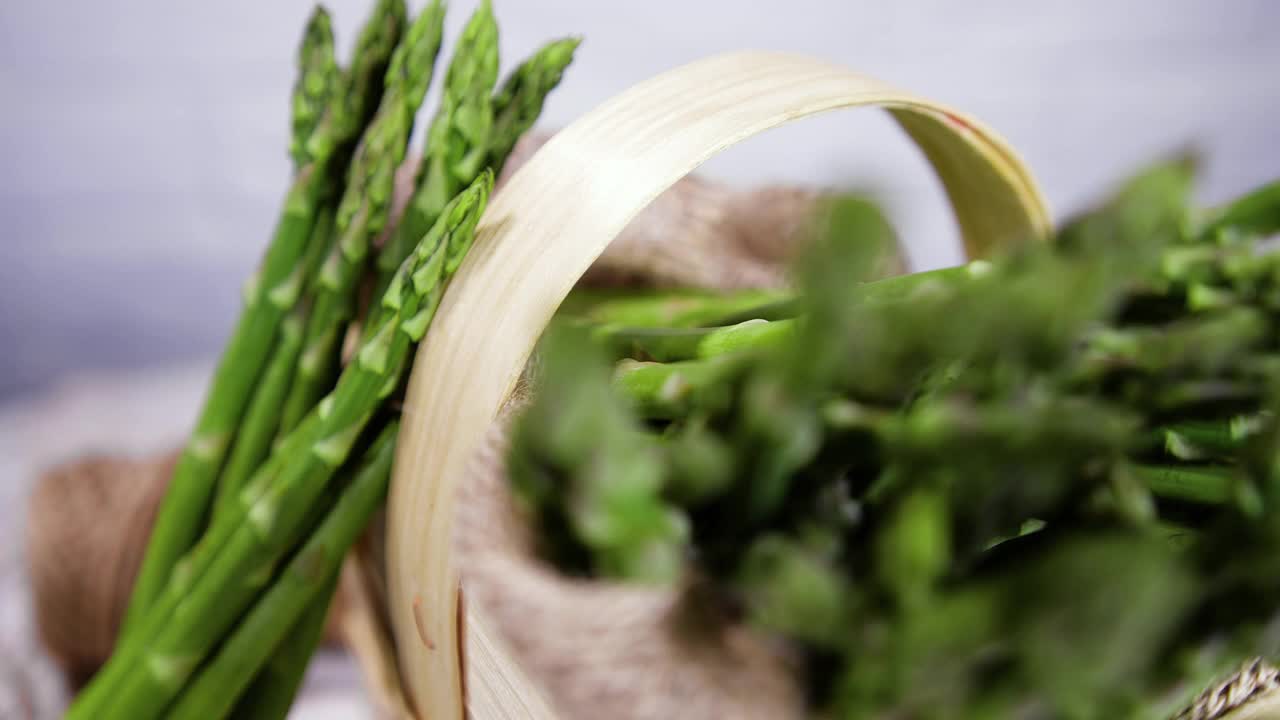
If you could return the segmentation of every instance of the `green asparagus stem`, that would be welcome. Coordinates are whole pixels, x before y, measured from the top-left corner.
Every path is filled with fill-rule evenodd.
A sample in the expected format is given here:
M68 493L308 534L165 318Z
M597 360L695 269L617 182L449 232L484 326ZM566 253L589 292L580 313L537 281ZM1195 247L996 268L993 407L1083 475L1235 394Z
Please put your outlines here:
M299 353L310 302L304 301L296 304L282 323L278 342L255 389L218 482L214 510L215 517L234 501L243 484L265 456L279 420L280 410ZM300 72L292 95L293 120L290 150L297 171L309 161L306 145L330 104L341 102L347 79L336 63L330 18L323 6L317 6L308 22L298 56ZM327 203L317 212L304 259L306 276L304 293L310 293L320 261L324 256L333 224L333 208ZM325 196L333 194L325 188Z
M378 107L384 91L384 77L393 54L400 41L407 22L407 12L404 0L379 0L360 31L349 68L334 94L334 99L305 143L306 153L311 156L343 155L360 137Z
M793 318L803 310L791 292L753 290L726 294L668 292L652 296L605 298L598 301L581 301L585 309L565 313L568 318L604 327L606 333L616 329L639 328L660 328L664 332L676 329L719 327L740 324L750 320L778 321ZM859 284L852 294L851 301L861 305L878 305L910 300L936 291L958 281L982 276L991 267L986 261L975 261L965 265L881 279Z
M580 38L571 37L552 41L539 49L512 72L494 98L493 103L494 122L489 151L489 164L496 174L500 174L505 163L520 137L532 127L541 113L546 97L560 82L564 72L573 59L574 52L581 42Z
M1263 186L1231 203L1211 214L1205 232L1209 234L1230 230L1256 235L1267 235L1280 231L1280 181L1274 181Z
M215 520L226 515L238 501L239 493L253 471L266 456L279 427L284 404L302 347L302 337L311 308L309 302L296 308L286 321L285 332L243 423L230 459L219 480ZM334 588L330 587L305 612L237 704L235 711L236 717L283 718L292 702L323 629ZM315 230L321 233L313 262L309 289L313 297L319 262L328 252L333 238L334 207L330 207ZM336 585L336 574L331 585Z
M230 715L240 720L279 720L286 717L302 683L310 661L323 635L331 603L337 590L341 574L340 567L326 582L324 587L310 602L251 685L247 688Z
M1230 468L1211 466L1156 466L1138 465L1134 467L1135 473L1154 494L1160 497L1197 503L1218 505L1227 503L1232 499L1235 482L1235 471Z
M613 383L618 392L630 401L635 411L643 417L651 419L670 419L688 415L693 408L715 406L726 401L725 395L727 388L726 379L738 373L746 363L746 358L733 355L724 355L707 359L668 363L653 363L626 361L620 363Z
M631 327L682 328L717 326L754 319L779 320L794 317L797 312L790 292L750 290L721 295L702 292L668 292L660 294L620 297L607 296L601 299L579 302L586 307L576 311L561 311L569 319L605 326ZM576 289L570 296L570 301L584 292ZM765 308L777 312L756 312Z
M331 113L323 118L338 129L337 153L345 158L376 110L383 92L383 80L391 57L406 22L406 11L403 0L382 0L360 33L350 75L340 75L341 81L335 91L341 112ZM263 456L280 425L283 408L301 349L302 337L311 308L310 300L304 308L296 308L288 323L294 326L280 344L242 428L243 437L237 440L231 460L219 483L219 506L231 504L245 479ZM296 690L322 628L328 605L328 597L318 601L277 653L262 676L250 688L237 710L244 714L252 713L260 717L283 716ZM329 250L332 238L333 210L324 215L327 222L319 231L318 259L323 259ZM294 147L305 147L310 138L300 134L307 129L295 126ZM335 183L347 170L345 161L332 172ZM321 145L327 137L323 132L312 135ZM314 296L314 270L308 292ZM291 423L282 433L293 428Z
M1174 457L1184 460L1201 460L1209 458L1226 456L1240 451L1248 439L1258 433L1266 421L1265 415L1253 414L1220 419L1183 421L1161 428L1160 433L1165 451Z
M667 362L713 357L745 350L757 350L767 347L775 347L791 340L795 332L795 320L768 321L755 319L724 327L702 328L674 328L614 327L606 326L595 329L595 339L608 347L617 355Z
M317 5L307 23L298 56L299 74L293 90L292 101L292 133L290 143L290 152L296 168L305 165L309 158L306 148L307 141L319 123L324 112L343 80L334 53L334 43L330 17L325 7Z
M167 717L213 720L227 716L242 693L307 610L335 578L346 552L355 541L371 515L385 497L394 453L398 422L391 422L380 434L366 454L352 480L322 523L293 558L281 576L257 602L207 664L197 673ZM283 717L258 706L254 712L264 717Z
M253 391L267 363L282 322L300 295L306 271L301 261L325 191L332 186L332 173L345 162L341 152L359 122L342 103L332 102L309 138L306 155L287 194L282 214L259 271L245 290L245 306L220 359L192 434L180 458L156 519L120 633L126 639L165 585L176 562L189 549L201 531L218 474ZM394 45L403 14L403 2L381 2L361 39L362 63L377 64L380 51ZM304 76L315 58L324 58L324 28L304 40ZM293 126L299 130L312 123L313 108L304 102ZM364 82L358 71L349 75L353 84Z
M302 302L293 309L282 325L280 338L237 433L228 461L219 478L215 510L215 519L235 503L244 484L267 456L279 425L284 400L302 348L302 337L310 311L309 302ZM313 284L316 270L327 249L333 222L333 210L322 213L316 224L308 250L309 286Z
M373 238L383 229L389 212L396 168L402 163L415 116L430 83L443 32L444 6L440 0L433 0L412 24L403 43L398 47L386 75L386 87L377 113L365 133L348 172L346 188L339 206L336 225L338 238L322 267L317 295L306 330L303 353L285 403L281 428L293 428L330 387L338 366L343 330L355 314L357 285Z
M493 126L492 91L498 71L498 29L489 0L482 0L463 30L446 74L439 108L428 130L423 159L415 179L415 191L398 225L380 252L376 263L380 281L377 289L384 288L390 277L416 242L433 223L448 202L486 167Z
M135 639L115 654L91 684L112 688L110 693L82 693L68 715L72 718L149 718L158 715L269 578L279 558L293 546L309 512L375 412L397 386L408 365L411 346L423 336L437 308L451 259L460 257L469 246L492 185L492 173L485 173L453 202L396 275L378 307L352 362L345 368L335 388L282 443L243 491L238 511L213 526L170 583Z

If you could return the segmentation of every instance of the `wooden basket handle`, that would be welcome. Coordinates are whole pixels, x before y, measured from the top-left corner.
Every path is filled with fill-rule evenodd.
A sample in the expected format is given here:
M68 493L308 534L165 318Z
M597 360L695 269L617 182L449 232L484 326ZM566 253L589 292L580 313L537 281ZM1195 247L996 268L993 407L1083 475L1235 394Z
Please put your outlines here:
M886 108L924 153L944 185L970 257L1047 235L1050 220L1031 175L1008 145L976 119L839 67L807 57L743 51L710 58L665 73L623 92L559 132L497 193L483 217L474 246L445 295L428 337L419 349L409 385L388 507L387 553L390 608L400 671L411 703L424 720L453 720L463 717L464 699L458 625L466 624L467 705L476 719L552 717L473 609L459 616L457 578L450 551L457 486L470 457L511 391L543 329L574 284L625 225L664 190L719 151L764 130L828 110L871 105Z

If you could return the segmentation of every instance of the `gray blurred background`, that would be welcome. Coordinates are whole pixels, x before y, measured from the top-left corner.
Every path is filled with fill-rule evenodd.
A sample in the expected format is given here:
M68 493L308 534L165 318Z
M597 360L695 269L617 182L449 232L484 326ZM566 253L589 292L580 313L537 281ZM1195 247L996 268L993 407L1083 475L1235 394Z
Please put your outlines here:
M73 372L156 369L201 362L215 354L237 311L239 285L254 266L271 228L289 174L285 148L294 45L310 5L308 0L29 2L0 2L0 295L0 400L28 397ZM1077 0L1066 2L912 0L869 2L794 0L788 3L705 1L497 0L504 68L553 35L573 33L586 37L577 61L547 107L542 126L561 126L633 83L675 65L722 50L751 48L803 51L831 59L975 113L1007 136L1029 161L1058 216L1081 206L1139 163L1190 143L1207 159L1201 197L1211 203L1280 174L1279 3L1269 0ZM744 185L774 181L878 186L886 192L916 268L957 262L957 240L939 190L915 152L879 112L850 111L802 123L737 147L708 166L707 173ZM329 0L343 49L349 48L367 0ZM448 37L456 33L474 1L454 0Z

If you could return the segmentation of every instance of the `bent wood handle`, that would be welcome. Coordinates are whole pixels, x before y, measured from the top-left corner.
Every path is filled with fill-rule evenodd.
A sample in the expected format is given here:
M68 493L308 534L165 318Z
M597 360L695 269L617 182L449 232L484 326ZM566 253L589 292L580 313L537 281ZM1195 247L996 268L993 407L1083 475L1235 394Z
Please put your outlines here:
M421 344L410 379L388 507L387 537L389 601L400 674L410 703L423 720L459 720L466 704L475 718L551 718L552 714L472 607L459 614L457 572L450 555L456 489L468 460L513 387L543 329L572 286L622 228L656 196L717 152L757 133L797 119L835 109L870 105L885 108L921 149L941 179L971 257L1047 235L1049 223L1045 205L1026 167L1005 143L976 119L836 66L807 57L757 52L742 52L709 58L665 73L625 91L556 134L494 197L480 224L474 246L445 296L426 340ZM467 653L460 653L458 626L464 626Z

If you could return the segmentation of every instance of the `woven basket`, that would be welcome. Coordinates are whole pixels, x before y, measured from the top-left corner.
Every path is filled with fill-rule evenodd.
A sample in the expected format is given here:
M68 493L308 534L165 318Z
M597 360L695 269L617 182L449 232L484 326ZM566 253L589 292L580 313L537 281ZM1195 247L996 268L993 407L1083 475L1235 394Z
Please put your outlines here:
M392 638L376 638L376 623L369 622L366 638L355 643L370 676L395 714L427 718L548 719L557 717L538 688L514 661L482 612L459 599L458 574L450 551L458 484L467 463L518 380L536 340L571 287L620 230L656 196L720 150L764 130L828 110L874 105L886 109L928 158L946 190L970 258L1048 235L1049 217L1031 175L1010 147L975 118L838 67L806 57L748 52L710 58L663 74L615 97L560 132L510 179L483 215L475 247L462 266L419 353L411 377L389 501L386 535L386 593Z
M414 363L388 504L382 612L389 627L389 638L371 621L356 650L390 713L404 717L550 720L558 716L539 687L516 661L479 607L465 603L451 544L458 487L467 464L517 383L537 339L571 288L621 229L660 194L717 152L767 129L830 110L866 106L885 108L925 155L944 186L970 258L1048 237L1051 220L1029 169L998 135L970 116L825 62L798 56L745 51L711 58L664 73L613 98L560 132L509 180L487 210L478 229L476 246L464 262ZM1178 720L1255 720L1280 717L1277 671L1255 661L1204 693Z

